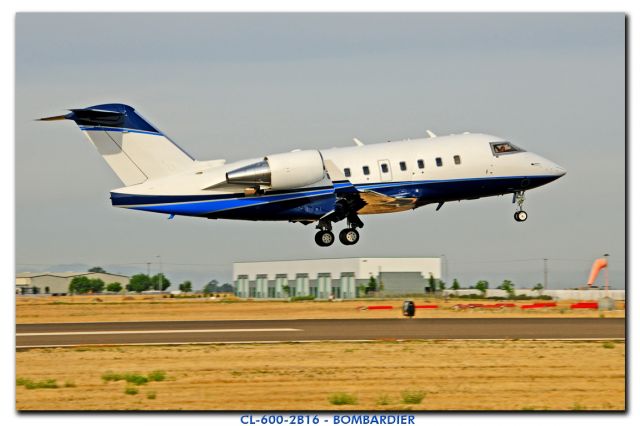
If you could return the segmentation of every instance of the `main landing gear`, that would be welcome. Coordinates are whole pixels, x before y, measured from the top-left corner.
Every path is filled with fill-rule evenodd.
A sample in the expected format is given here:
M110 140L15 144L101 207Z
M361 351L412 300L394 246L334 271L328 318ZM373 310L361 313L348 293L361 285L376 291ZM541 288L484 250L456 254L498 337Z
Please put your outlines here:
M523 209L523 204L525 200L524 191L519 191L514 193L513 199L513 203L517 203L518 209L514 214L514 219L518 222L522 222L527 221L528 215Z
M345 245L353 245L357 243L360 237L357 228L362 228L365 224L355 214L347 216L347 228L340 231L339 236L340 242ZM315 241L319 246L324 247L332 245L335 240L335 235L331 232L332 228L331 222L325 219L326 220L320 220L316 228L320 230L315 234Z

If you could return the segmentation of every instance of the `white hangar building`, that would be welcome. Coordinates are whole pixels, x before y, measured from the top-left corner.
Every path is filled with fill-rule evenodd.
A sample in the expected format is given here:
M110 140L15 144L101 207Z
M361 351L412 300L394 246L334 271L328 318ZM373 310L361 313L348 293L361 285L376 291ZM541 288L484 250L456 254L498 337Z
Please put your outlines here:
M385 295L402 295L424 293L430 276L437 279L441 278L441 257L421 257L419 258L359 258L313 259L277 261L238 262L233 264L233 276L237 296L248 298L282 298L300 296L314 296L321 299L332 297L337 298L358 298L357 290L359 286L368 284L371 277L375 278L377 282L383 284Z

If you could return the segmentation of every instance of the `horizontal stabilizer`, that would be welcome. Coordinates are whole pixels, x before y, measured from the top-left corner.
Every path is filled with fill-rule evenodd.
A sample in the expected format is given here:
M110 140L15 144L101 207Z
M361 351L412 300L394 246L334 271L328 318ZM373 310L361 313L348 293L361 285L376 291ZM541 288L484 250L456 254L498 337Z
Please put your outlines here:
M36 120L39 121L54 121L63 120L67 119L67 115L60 115L58 116L46 117L38 119Z
M64 120L66 119L75 121L79 125L108 126L113 126L117 127L125 124L125 112L100 110L87 108L88 109L71 109L69 114L50 117L40 118L39 121L51 121Z
M111 127L136 130L158 133L162 133L140 116L133 108L123 104L106 104L87 108L77 109L70 109L68 114L59 116L41 118L40 121L53 121L66 119L74 121L80 126L94 126Z
M125 113L118 111L109 111L94 109L90 109L72 109L68 118L75 121L79 125L106 126L112 126L116 127L125 126Z

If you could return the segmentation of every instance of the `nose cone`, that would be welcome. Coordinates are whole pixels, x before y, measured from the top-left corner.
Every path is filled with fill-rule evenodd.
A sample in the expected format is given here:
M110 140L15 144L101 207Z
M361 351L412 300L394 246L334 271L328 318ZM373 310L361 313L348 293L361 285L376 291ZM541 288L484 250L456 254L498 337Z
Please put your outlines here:
M557 179L565 175L568 172L564 168L552 161L541 157L540 163L545 173Z
M555 164L554 164L551 170L554 176L557 176L558 178L563 176L567 173L566 169L563 168Z

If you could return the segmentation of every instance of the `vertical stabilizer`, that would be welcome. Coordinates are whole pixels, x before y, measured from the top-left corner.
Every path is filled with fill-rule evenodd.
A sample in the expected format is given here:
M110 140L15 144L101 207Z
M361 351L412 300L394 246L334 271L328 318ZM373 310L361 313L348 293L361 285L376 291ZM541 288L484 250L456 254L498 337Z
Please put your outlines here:
M156 128L142 117L134 108L123 104L104 104L82 109L72 109L70 113L62 116L43 118L42 121L49 121L66 119L75 121L115 173L126 186L142 183L147 180L166 176L177 173L193 164L194 159Z

